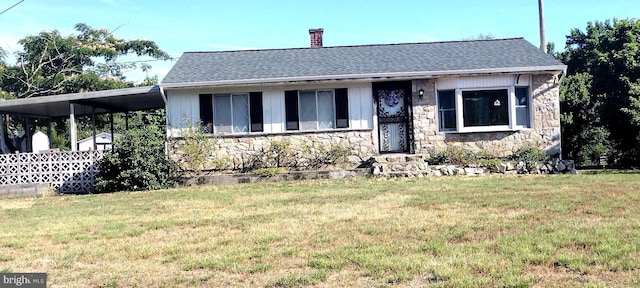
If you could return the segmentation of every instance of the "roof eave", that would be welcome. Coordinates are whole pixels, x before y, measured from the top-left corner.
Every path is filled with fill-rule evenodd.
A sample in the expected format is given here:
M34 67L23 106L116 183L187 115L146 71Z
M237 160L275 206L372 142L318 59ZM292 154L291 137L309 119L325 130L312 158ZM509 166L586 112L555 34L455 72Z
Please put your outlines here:
M429 78L486 74L503 74L507 73L511 74L526 73L560 73L566 69L567 65L555 65L551 66L541 66L479 69L458 70L403 72L356 74L331 75L268 78L230 80L192 82L170 83L161 83L160 86L165 89L211 87L237 86L252 85L277 84L308 82L341 81L349 81L385 79Z

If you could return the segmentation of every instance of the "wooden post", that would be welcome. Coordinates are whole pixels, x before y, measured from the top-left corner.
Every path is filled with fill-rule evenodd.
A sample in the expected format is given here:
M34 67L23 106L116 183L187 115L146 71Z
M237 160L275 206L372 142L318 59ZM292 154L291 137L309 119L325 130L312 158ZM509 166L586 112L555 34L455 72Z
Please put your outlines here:
M0 151L2 154L6 154L11 153L5 140L9 138L5 134L5 126L4 122L5 116L6 115L2 114L0 116Z
M75 106L72 102L70 105L70 133L71 143L70 145L71 151L77 151L77 126L75 120Z
M96 108L94 107L92 107L92 122L93 140L93 150L95 151L97 150L96 135L96 112L95 114Z
M113 143L115 139L114 138L114 117L113 112L111 112L109 113L110 119L110 123L111 141L111 149L113 149Z
M47 134L49 141L49 148L51 149L55 148L53 147L52 130L52 118L47 118L48 122L47 125Z

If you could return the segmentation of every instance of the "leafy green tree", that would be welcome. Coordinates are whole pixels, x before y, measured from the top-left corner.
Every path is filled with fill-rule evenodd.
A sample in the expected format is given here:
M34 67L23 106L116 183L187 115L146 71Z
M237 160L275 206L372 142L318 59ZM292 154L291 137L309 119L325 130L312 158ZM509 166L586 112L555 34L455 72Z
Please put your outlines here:
M95 29L85 24L78 24L74 27L78 33L63 37L57 30L41 32L37 35L28 36L19 41L24 50L16 53L17 59L17 65L8 67L4 72L2 87L7 91L15 94L16 98L21 98L68 93L130 87L134 84L125 81L124 72L133 69L139 68L145 70L149 68L148 64L140 64L133 62L118 62L119 57L127 55L146 56L155 59L167 60L172 59L168 53L158 48L155 42L147 40L125 40L115 37L107 29Z
M132 87L134 83L125 80L124 72L134 69L146 70L151 67L143 62L120 62L121 56L132 55L154 59L165 60L172 59L168 53L160 49L155 42L147 40L126 40L115 37L111 32L105 29L95 29L85 24L75 24L76 33L66 36L61 35L58 31L43 31L36 35L28 36L19 41L23 49L16 53L16 65L2 65L7 54L0 50L0 95L4 98L21 98ZM68 123L67 119L54 119L53 127L57 130L53 134L54 147L63 148L69 147ZM92 134L90 117L80 117L78 122L80 139ZM14 117L5 123L4 135L8 135L7 130L21 131L24 118ZM96 118L98 131L109 131L109 115L101 115ZM124 115L115 115L116 132L124 131ZM157 77L147 79L144 84L157 83ZM136 123L135 117L131 123ZM43 127L47 124L41 123Z
M563 136L563 144L572 146L564 152L574 153L586 144L582 140L591 139L587 146L591 151L583 153L586 157L598 151L605 151L625 165L637 165L640 155L639 122L640 118L638 85L640 85L640 20L633 19L615 20L611 21L588 23L585 31L573 28L568 36L565 51L559 54L559 59L568 65L568 75L584 74L573 79L568 79L563 85L574 85L575 87L565 89L563 100L572 103L564 103L563 124L569 126ZM588 114L577 120L578 112ZM580 87L575 86L581 81Z
M560 88L562 135L563 135L562 148L566 158L575 160L577 165L591 165L596 164L599 160L600 155L609 153L609 148L610 144L608 140L609 132L603 125L600 118L602 101L599 97L592 97L590 91L592 80L592 76L586 73L578 73L580 74L571 75L566 78Z

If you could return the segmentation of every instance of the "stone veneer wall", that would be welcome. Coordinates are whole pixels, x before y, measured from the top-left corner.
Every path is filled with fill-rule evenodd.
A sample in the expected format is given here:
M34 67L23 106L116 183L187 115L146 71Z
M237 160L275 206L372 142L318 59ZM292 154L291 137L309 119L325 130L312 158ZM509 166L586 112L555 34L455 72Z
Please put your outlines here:
M373 138L373 129L366 130L344 130L313 132L250 135L227 135L209 139L216 139L215 151L215 155L211 155L214 159L219 159L230 165L227 168L234 170L244 169L244 165L252 154L258 153L268 146L273 141L288 141L296 152L303 152L302 148L306 145L323 146L326 148L336 145L353 148L353 154L349 156L349 160L356 166L370 157L376 154ZM177 146L174 146L176 153L172 153L174 157L180 157L180 151L177 151ZM210 169L215 167L204 167Z
M413 96L413 121L415 137L415 153L422 154L431 154L444 149L449 145L460 145L474 152L484 151L495 156L503 157L511 154L520 147L527 143L537 143L550 155L560 154L560 128L559 85L555 76L548 74L533 75L532 80L533 129L529 129L517 131L470 133L439 133L436 118L437 108L434 88L435 80L413 80L414 92L421 88L425 90L425 95L421 101L417 96Z

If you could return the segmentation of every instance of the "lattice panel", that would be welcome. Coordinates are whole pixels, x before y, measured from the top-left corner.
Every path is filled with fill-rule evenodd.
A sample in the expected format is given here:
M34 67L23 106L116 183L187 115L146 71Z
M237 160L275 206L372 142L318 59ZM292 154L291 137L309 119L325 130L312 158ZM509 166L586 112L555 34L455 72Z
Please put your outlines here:
M31 153L9 154L0 154L0 185L43 183L49 184L53 189L60 193L87 193L92 191L97 171L96 162L104 156L104 151L77 151L75 152Z

